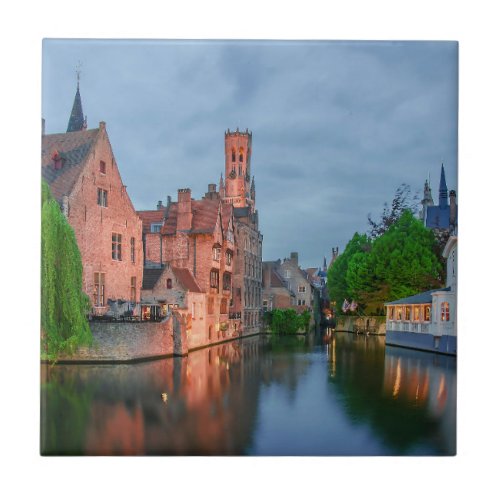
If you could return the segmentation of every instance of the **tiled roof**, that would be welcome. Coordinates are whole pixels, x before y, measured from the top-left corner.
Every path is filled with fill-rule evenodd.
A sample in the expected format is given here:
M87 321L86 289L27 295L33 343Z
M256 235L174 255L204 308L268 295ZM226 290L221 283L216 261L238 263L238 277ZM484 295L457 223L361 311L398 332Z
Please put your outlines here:
M225 231L227 230L230 218L233 211L233 206L230 204L225 204L227 203L223 204L222 205L222 218L223 230Z
M162 223L164 215L164 208L159 210L154 210L138 211L137 214L142 221L143 225L143 233L151 233L151 224L156 223Z
M178 281L185 290L198 293L203 293L199 286L189 269L185 268L179 268L171 267L174 274Z
M164 270L164 268L156 268L154 269L144 268L143 273L143 281L142 288L146 290L152 290L158 281Z
M220 202L219 200L204 199L200 200L191 200L192 214L193 214L191 232L194 233L213 233L217 220L218 211ZM177 225L178 202L173 202L170 207L168 217L162 229L162 234L175 234Z
M428 304L432 303L432 293L440 291L450 291L450 287L445 288L437 289L427 291L408 297L403 298L392 302L385 303L385 305L389 305L412 304Z
M283 288L287 290L291 296L295 296L294 292L292 291L288 288L288 284L280 275L275 269L271 269L271 279L270 281L271 287L276 288Z
M42 177L50 186L52 193L56 200L61 201L64 195L69 196L90 152L94 145L100 129L92 129L88 130L66 133L42 135ZM57 152L62 160L62 168L55 170L53 155Z

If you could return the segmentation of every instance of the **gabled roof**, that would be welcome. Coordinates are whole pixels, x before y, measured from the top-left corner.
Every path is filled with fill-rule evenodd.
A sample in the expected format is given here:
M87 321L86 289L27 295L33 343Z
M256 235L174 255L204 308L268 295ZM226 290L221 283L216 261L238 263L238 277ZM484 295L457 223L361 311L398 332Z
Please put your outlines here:
M427 291L408 297L403 298L392 302L385 303L384 305L388 305L421 304L428 304L432 303L432 293L440 291L449 291L452 289L449 287L445 288L437 289Z
M181 285L185 290L198 293L202 293L202 291L198 284L196 280L189 269L185 268L181 268L171 267L172 270L176 278Z
M274 268L272 269L271 270L271 276L270 283L271 287L276 288L282 288L286 289L291 296L295 296L295 293L291 290L289 289L288 284Z
M148 268L143 268L143 281L142 288L145 290L152 290L158 281L160 277L164 272L164 268L156 268L152 269Z
M143 222L143 233L151 233L151 224L156 223L162 223L164 215L165 208L163 208L158 210L154 210L138 211L137 214Z
M201 200L191 200L192 216L192 224L190 232L193 233L213 233L215 229L219 212L220 200L203 199ZM168 235L175 234L177 226L178 203L176 202L171 203L169 213L161 232Z
M42 178L49 184L52 193L55 199L60 202L65 195L69 196L79 176L82 171L88 157L94 146L99 133L99 129L90 129L81 131L46 135L42 135ZM54 155L56 154L61 158L62 164L60 169L56 169L54 163Z

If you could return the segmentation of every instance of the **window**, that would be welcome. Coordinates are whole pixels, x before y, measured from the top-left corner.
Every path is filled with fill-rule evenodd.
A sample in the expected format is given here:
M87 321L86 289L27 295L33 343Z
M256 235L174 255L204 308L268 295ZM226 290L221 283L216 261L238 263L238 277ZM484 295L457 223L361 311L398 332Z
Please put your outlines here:
M220 310L220 314L227 314L227 299L222 299L221 301Z
M242 174L242 166L240 163L238 166L238 175L241 176Z
M426 305L425 307L424 305L424 321L430 321L431 315L431 307L430 305Z
M229 273L224 273L223 276L223 290L229 291L230 289L231 291L231 274Z
M305 293L306 289L306 287L304 286L299 286L298 288L298 292L301 293Z
M105 189L97 188L97 203L99 206L106 207L108 206L108 193Z
M407 306L405 308L405 319L406 321L410 321L411 317L411 307Z
M394 307L388 307L387 312L388 318L389 320L393 320L394 318Z
M298 305L301 306L301 305L304 306L306 305L306 303L305 299L298 299Z
M210 287L218 290L219 286L219 272L216 270L211 270L210 275Z
M267 300L263 300L263 310L265 313L268 309L268 302Z
M130 248L131 262L134 263L135 263L135 239L133 236L130 240Z
M159 233L161 230L162 223L152 223L151 226L151 232L154 233Z
M420 306L415 306L414 309L414 315L413 317L414 321L420 321Z
M243 149L241 146L239 149L239 162L243 162Z
M131 302L136 302L136 277L131 277L130 297Z
M396 320L398 321L402 320L402 308L401 306L397 306L396 309Z
M449 304L448 302L444 302L442 303L441 304L441 321L443 321L448 322L450 319L450 311Z
M115 260L121 261L122 259L122 238L121 234L113 233L112 234L112 259Z
M93 303L95 307L104 307L105 280L105 273L94 273L94 284L93 299Z
M291 275L290 270L285 270L285 273L284 274L287 279L291 277Z
M236 152L234 148L232 150L232 162L235 162L236 160Z
M167 287L167 289L172 289L172 279L170 278L168 278L166 283Z
M228 250L227 252L226 250L226 265L230 266L232 262L232 256L233 256L232 252Z
M106 172L106 163L104 161L100 161L100 167L99 169L100 173L105 174Z
M214 246L212 250L213 254L213 260L218 261L220 261L221 252L221 248L218 246Z

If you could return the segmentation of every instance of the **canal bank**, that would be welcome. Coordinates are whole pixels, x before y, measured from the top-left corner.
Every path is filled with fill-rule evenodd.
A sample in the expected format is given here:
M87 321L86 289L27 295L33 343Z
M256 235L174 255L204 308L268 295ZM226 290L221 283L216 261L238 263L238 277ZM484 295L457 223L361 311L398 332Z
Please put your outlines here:
M72 354L63 354L58 357L56 364L88 364L129 363L149 361L177 356L187 356L189 352L201 349L240 338L258 335L254 333L241 336L222 331L209 343L204 343L196 337L192 338L186 320L181 314L175 312L170 314L160 322L93 321L89 322L94 342L89 346L81 346Z
M342 332L361 333L373 335L386 335L386 320L385 316L338 316L335 330Z

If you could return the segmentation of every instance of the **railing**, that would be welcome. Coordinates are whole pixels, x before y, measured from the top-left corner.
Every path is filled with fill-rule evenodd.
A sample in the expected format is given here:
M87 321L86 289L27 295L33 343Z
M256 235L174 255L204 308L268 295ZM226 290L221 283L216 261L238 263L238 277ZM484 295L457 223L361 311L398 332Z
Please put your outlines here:
M229 313L229 319L233 320L236 319L241 319L241 312L237 312L235 313Z
M415 323L408 321L403 321L387 320L387 331L401 331L415 333L430 333L430 322Z

